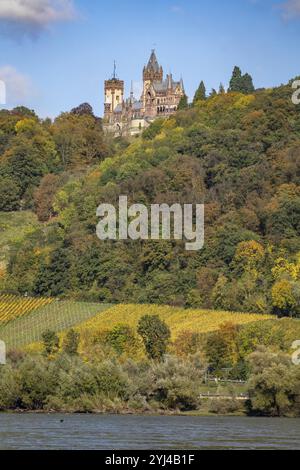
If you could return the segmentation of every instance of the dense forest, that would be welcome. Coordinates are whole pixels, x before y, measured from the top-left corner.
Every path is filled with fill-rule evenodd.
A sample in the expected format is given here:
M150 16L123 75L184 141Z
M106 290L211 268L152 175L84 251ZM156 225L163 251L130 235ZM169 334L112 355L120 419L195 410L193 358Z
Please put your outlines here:
M183 100L177 113L167 119L158 119L138 138L127 140L122 137L115 139L103 134L101 119L95 117L90 105L82 105L52 121L39 119L34 112L22 107L10 111L0 110L0 212L33 211L40 222L11 244L8 262L1 265L0 291L38 296L54 296L94 301L168 304L178 306L277 314L281 316L299 316L300 310L300 108L291 102L292 88L290 84L272 89L255 90L248 75L241 76L239 68L235 70L228 93L221 87L207 98L204 83L199 87L192 105ZM128 195L129 203L205 203L205 247L200 252L187 252L181 241L99 241L96 236L96 209L100 203L111 203L117 206L119 195Z

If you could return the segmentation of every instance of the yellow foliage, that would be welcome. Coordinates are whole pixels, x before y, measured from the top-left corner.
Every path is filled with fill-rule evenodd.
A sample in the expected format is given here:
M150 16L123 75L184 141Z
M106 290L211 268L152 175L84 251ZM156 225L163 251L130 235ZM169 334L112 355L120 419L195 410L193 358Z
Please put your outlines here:
M164 129L171 130L169 129L174 129L176 126L176 120L173 118L171 118L167 120L163 123L162 128Z
M26 132L34 130L37 124L36 120L28 118L25 118L25 119L18 121L16 125L15 124L15 129L16 133Z
M233 108L236 109L242 109L250 105L255 99L254 95L245 95L243 96L242 96L234 103Z
M287 280L282 280L275 283L272 289L272 296L273 306L282 309L288 309L296 305L296 301L293 294L293 287L291 283Z
M295 263L290 262L285 258L281 257L276 260L275 265L272 269L272 273L275 280L279 279L287 275L293 279L295 281L297 281L300 276L300 253L299 253L295 262Z
M159 315L161 319L167 323L171 330L173 339L175 339L182 331L187 330L199 333L205 333L218 330L220 326L225 322L229 322L238 325L271 319L270 315L240 313L192 309L186 310L169 306L147 305L130 305L120 304L109 309L97 315L91 319L79 325L76 329L82 333L90 333L92 336L95 332L108 331L120 324L125 324L133 328L136 328L141 317L145 315Z

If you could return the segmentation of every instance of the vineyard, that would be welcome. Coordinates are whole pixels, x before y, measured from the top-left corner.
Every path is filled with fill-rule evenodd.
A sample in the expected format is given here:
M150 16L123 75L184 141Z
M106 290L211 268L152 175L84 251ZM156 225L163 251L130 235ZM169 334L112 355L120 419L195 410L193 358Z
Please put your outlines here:
M240 325L271 319L271 315L265 315L199 310L188 310L168 306L148 305L122 305L112 306L108 304L78 302L72 301L61 301L45 298L24 298L7 295L0 295L0 339L6 343L8 349L14 349L40 342L44 331L49 330L61 333L73 327L92 334L98 332L110 330L118 324L125 324L135 328L143 315L159 315L170 327L174 339L183 331L191 331L201 333L206 333L217 330L223 323L228 322Z
M0 295L0 327L7 324L12 321L27 315L36 310L42 307L51 303L53 299L45 298L23 298L10 295Z
M0 322L0 339L4 341L8 349L19 348L41 340L43 332L47 330L51 330L58 333L72 327L85 321L110 307L109 305L105 305L94 303L90 303L66 301L60 301L48 299L27 299L10 296L10 303L6 296L0 296L0 310L4 321Z
M173 338L176 338L181 331L191 331L199 333L206 333L218 330L221 325L226 322L231 322L235 324L241 325L275 318L269 315L251 314L230 312L199 310L188 310L168 306L148 305L119 305L112 307L101 315L97 315L79 326L79 330L101 331L109 330L119 324L126 324L136 329L139 319L144 315L158 315L167 323L171 330Z

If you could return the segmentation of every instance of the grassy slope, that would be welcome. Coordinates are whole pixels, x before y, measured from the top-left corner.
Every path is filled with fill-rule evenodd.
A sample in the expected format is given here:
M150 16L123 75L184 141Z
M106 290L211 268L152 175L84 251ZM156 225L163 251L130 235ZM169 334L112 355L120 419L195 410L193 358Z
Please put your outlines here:
M11 243L17 241L21 241L27 233L28 233L39 225L37 218L32 212L28 211L22 211L17 212L13 212L9 213L4 212L0 212L0 265L5 266L8 258L9 248Z
M11 322L0 329L0 339L4 341L8 349L19 348L40 341L43 332L48 329L56 332L60 332L75 326L104 311L110 307L110 305L90 303L63 301L58 302L54 302L39 309L26 316Z

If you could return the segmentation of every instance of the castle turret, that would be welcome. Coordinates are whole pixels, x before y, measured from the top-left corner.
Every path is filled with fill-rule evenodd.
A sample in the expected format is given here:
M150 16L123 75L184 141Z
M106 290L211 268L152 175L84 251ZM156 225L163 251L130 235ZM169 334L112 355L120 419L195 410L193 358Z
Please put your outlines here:
M105 105L104 116L106 120L110 120L113 114L118 106L123 106L124 98L124 81L118 79L116 75L116 66L114 63L114 70L113 77L109 80L105 80Z
M150 58L146 67L144 67L143 74L143 78L144 82L150 82L157 81L161 82L163 79L163 70L161 66L159 66L155 52L155 50L152 50Z

